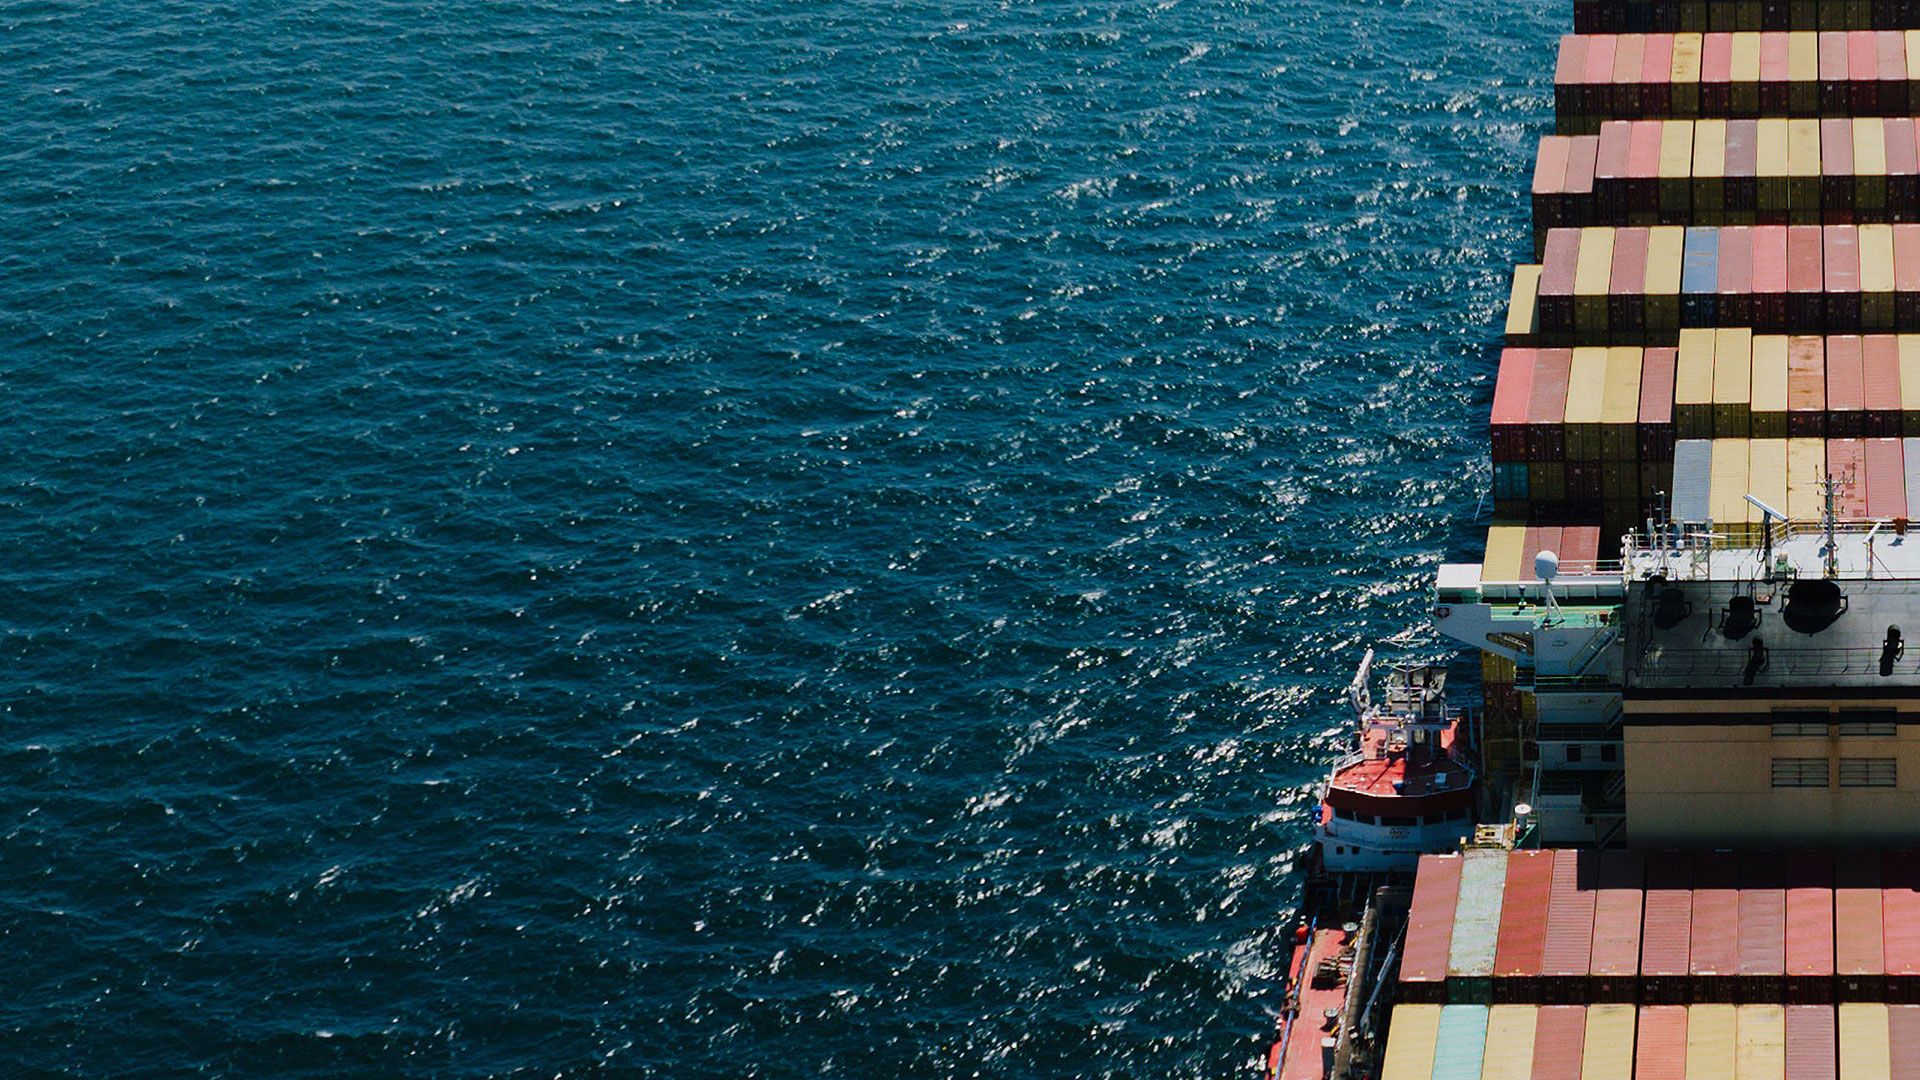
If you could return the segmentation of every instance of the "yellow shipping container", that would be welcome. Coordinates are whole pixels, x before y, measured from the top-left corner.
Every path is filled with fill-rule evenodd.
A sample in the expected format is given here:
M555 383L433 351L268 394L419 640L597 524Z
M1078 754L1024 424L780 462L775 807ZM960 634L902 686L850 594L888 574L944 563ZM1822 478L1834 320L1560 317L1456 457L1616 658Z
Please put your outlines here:
M1658 167L1658 203L1663 213L1687 213L1693 206L1693 183L1691 179L1694 155L1694 133L1697 125L1691 120L1670 120L1661 124L1661 137ZM1722 157L1724 157L1724 124L1721 124L1722 140ZM1716 192L1714 207L1720 205ZM1698 222L1709 225L1715 222Z
M1887 1005L1875 1003L1844 1003L1838 1007L1839 1080L1889 1080L1891 1060Z
M1686 1080L1734 1080L1736 1032L1736 1013L1733 1005L1707 1004L1690 1006L1688 1012L1687 1027Z
M1638 452L1637 427L1643 352L1639 347L1611 347L1607 351L1604 394L1602 405L1602 458L1616 463L1636 461Z
M1538 290L1542 267L1536 263L1516 266L1510 297L1505 332L1510 344L1531 343L1539 332L1537 313Z
M1817 36L1810 32L1796 32L1788 35L1788 78L1790 82L1818 83L1818 47Z
M1861 314L1862 328L1868 331L1893 329L1895 316L1893 226L1882 224L1862 224L1857 229L1861 275Z
M1683 150L1690 159L1685 166L1691 173L1691 199L1696 223L1706 225L1722 224L1724 217L1724 191L1726 120L1704 119L1693 123L1691 145ZM1668 207L1664 190L1668 183L1667 141L1663 132L1661 172L1663 192L1661 202L1663 211Z
M1819 486L1819 480L1825 466L1825 441L1819 438L1795 437L1787 440L1788 458L1788 476L1787 505L1781 508L1795 521L1817 520L1821 517L1823 496Z
M1822 171L1819 122L1813 119L1795 119L1788 121L1788 136L1787 159L1789 220L1797 224L1820 224L1820 182Z
M1611 226L1583 229L1575 275L1575 328L1583 334L1603 334L1607 328L1608 302L1615 231Z
M1781 1005L1755 1004L1738 1006L1736 1020L1735 1080L1785 1080L1785 1011Z
M1758 335L1752 339L1751 427L1754 438L1784 438L1787 434L1787 413L1788 357L1787 338L1780 335Z
M1392 1009L1385 1057L1380 1080L1430 1080L1442 1006L1426 1004L1403 1004Z
M1676 439L1711 438L1713 426L1715 331L1705 328L1688 328L1680 331L1676 364L1674 420Z
M1566 406L1564 415L1566 456L1573 460L1598 460L1602 457L1601 427L1607 378L1608 350L1602 347L1580 347L1572 350Z
M1679 317L1678 296L1680 289L1684 248L1684 228L1680 226L1658 226L1650 229L1645 287L1645 321L1648 331L1672 331L1677 329Z
M1597 1004L1588 1006L1582 1056L1581 1080L1632 1080L1635 1029L1637 1016L1635 1006L1624 1004Z
M1760 50L1761 40L1759 32L1748 32L1734 33L1731 43L1732 53L1730 81L1735 84L1758 82L1760 69Z
M1898 340L1903 418L1903 434L1908 437L1920 437L1920 335L1902 334ZM1910 514L1920 517L1920 507L1909 507Z
M1788 207L1787 163L1788 145L1788 121L1782 117L1758 120L1756 135L1756 196L1758 209L1784 213Z
M1526 526L1519 524L1494 524L1489 529L1486 551L1482 566L1481 582L1512 582L1522 580L1522 562L1524 555Z
M1749 461L1746 491L1772 508L1790 515L1789 502L1789 451L1786 439L1756 439L1749 442ZM1749 533L1758 538L1763 520L1763 512L1742 500Z
M1715 345L1713 379L1714 435L1721 438L1745 438L1750 436L1752 349L1753 335L1749 328L1723 328L1715 331Z
M1481 1080L1530 1080L1538 1007L1533 1005L1499 1004L1489 1008L1486 1041L1484 1047Z
M1880 211L1886 207L1886 176L1887 168L1884 121L1877 117L1862 117L1853 119L1852 151L1855 177L1855 206L1857 211Z
M1713 439L1711 447L1709 514L1716 530L1741 539L1746 535L1746 505L1744 497L1748 490L1748 439Z
M1701 32L1682 32L1674 35L1670 75L1670 83L1677 84L1697 84L1699 80L1703 40Z

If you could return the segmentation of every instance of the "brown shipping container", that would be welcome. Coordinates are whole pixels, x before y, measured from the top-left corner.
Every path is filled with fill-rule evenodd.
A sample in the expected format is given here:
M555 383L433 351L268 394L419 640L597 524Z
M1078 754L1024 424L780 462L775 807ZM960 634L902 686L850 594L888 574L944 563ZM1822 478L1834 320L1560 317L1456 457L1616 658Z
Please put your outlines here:
M1650 1003L1679 1004L1687 1002L1693 898L1690 859L1675 853L1658 853L1648 857L1641 962L1643 1000Z
M1569 120L1581 110L1579 98L1582 93L1587 36L1567 34L1560 37L1554 78L1556 113L1564 130Z
M1642 367L1641 394L1638 417L1638 436L1639 456L1641 463L1670 462L1673 457L1674 433L1672 419L1676 350L1671 348L1653 348L1644 351Z
M1786 1008L1785 1027L1785 1080L1837 1080L1837 1029L1833 1007L1821 1005L1793 1005Z
M1400 970L1400 1000L1435 1003L1444 1001L1455 909L1458 899L1462 858L1458 856L1423 855L1419 860Z
M1494 962L1494 993L1496 1001L1531 1002L1538 1000L1553 870L1553 852L1549 850L1513 851L1508 856Z
M1752 255L1752 228L1744 226L1727 226L1720 231L1717 272L1718 297L1717 316L1722 326L1751 326L1753 315L1752 297L1754 278Z
M1537 1015L1530 1080L1581 1080L1586 1020L1586 1009L1581 1006L1561 1006L1550 1005L1539 1008Z
M1790 437L1826 437L1826 368L1824 339L1816 336L1805 335L1790 338L1788 344L1788 428Z
M1599 890L1595 900L1591 963L1591 991L1595 1001L1634 1001L1642 947L1644 860L1639 852L1616 850L1599 853Z
M1828 438L1826 445L1828 473L1841 484L1836 494L1836 514L1843 519L1865 519L1868 515L1865 496L1864 469L1864 441L1856 438ZM1889 900L1884 881L1886 869L1883 861L1883 928L1891 928L1890 912L1885 906ZM1888 952L1888 959L1891 966L1892 953Z
M1892 335L1870 335L1862 338L1862 403L1864 411L1863 432L1866 436L1898 437L1902 432L1903 420L1901 394L1900 362L1898 339Z
M1884 951L1882 916L1881 870L1878 855L1869 853L1841 853L1835 857L1834 926L1834 956L1838 1001L1877 1001L1884 992Z
M1892 1004L1887 1011L1889 1054L1891 1066L1891 1080L1913 1080L1920 1075L1920 1004ZM1790 1076L1787 1080L1798 1080Z
M1823 300L1822 242L1821 229L1816 226L1791 226L1787 229L1788 243L1788 302L1787 319L1791 324L1810 329L1823 325L1825 316ZM1571 314L1571 275L1569 270L1566 302L1569 319ZM1543 330L1546 324L1544 280L1543 276L1542 315ZM1577 257L1577 246L1569 253ZM1549 236L1550 249L1554 239Z
M1553 862L1541 963L1542 1001L1584 1005L1588 997L1586 985L1591 963L1591 949L1599 882L1599 856L1597 852L1568 849L1552 850Z
M1650 236L1649 229L1642 227L1622 227L1616 231L1614 240L1608 302L1610 339L1616 342L1640 341L1646 326L1644 286Z

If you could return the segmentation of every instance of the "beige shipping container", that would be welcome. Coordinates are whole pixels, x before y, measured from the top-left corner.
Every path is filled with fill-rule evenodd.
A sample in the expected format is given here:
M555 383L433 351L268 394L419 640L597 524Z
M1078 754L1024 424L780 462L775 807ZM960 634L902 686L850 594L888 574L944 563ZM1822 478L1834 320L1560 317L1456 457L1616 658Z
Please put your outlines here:
M1676 439L1711 438L1713 430L1715 331L1705 328L1688 328L1680 331L1675 373L1675 400L1673 418Z
M1645 325L1649 332L1673 332L1679 327L1679 297L1684 255L1684 228L1680 226L1661 226L1650 229L1645 287Z
M1758 120L1756 127L1756 207L1775 216L1771 220L1781 220L1778 216L1786 214L1790 204L1788 179L1788 120L1780 117Z
M1581 1080L1632 1080L1633 1072L1636 1007L1628 1004L1596 1004L1588 1007L1582 1054Z
M1860 117L1853 120L1853 156L1855 179L1855 207L1859 213L1857 220L1885 210L1887 165L1884 123L1880 117Z
M1619 463L1636 461L1638 456L1637 422L1640 399L1643 350L1636 346L1611 347L1607 351L1602 417L1601 455L1604 460Z
M1538 1005L1498 1004L1489 1008L1487 1033L1483 1051L1481 1080L1531 1080Z
M1823 497L1819 482L1825 467L1825 441L1819 438L1798 437L1787 439L1788 468L1787 505L1781 508L1795 521L1812 521L1821 519Z
M1889 224L1862 224L1857 227L1861 278L1861 325L1864 330L1893 330L1895 323L1893 226Z
M1749 467L1745 493L1750 493L1773 508L1791 515L1789 485L1789 451L1786 439L1756 439L1749 443ZM1742 499L1749 536L1760 537L1764 513Z
M1380 1080L1430 1080L1442 1006L1431 1004L1400 1004L1392 1009L1385 1057Z
M1796 116L1813 116L1819 111L1818 92L1819 69L1817 36L1813 33L1791 33L1788 37L1789 112Z
M1904 334L1899 336L1898 342L1903 420L1903 434L1908 437L1920 437L1920 335ZM1909 515L1920 517L1920 507L1909 506ZM1913 467L1920 470L1920 462Z
M1580 333L1602 335L1606 332L1615 229L1606 225L1582 230L1575 272L1574 299L1575 328Z
M1787 434L1787 415L1788 355L1787 338L1779 335L1757 335L1753 339L1751 406L1751 429L1753 438L1785 438Z
M1744 497L1748 490L1749 445L1746 439L1713 439L1711 446L1709 497L1709 514L1716 530L1738 539L1746 539L1746 505Z
M1839 1080L1888 1080L1892 1064L1887 1005L1878 1003L1844 1003L1838 1007Z
M1687 120L1671 120L1662 124L1658 172L1658 192L1659 204L1664 220L1674 220L1675 215L1687 215L1693 211L1691 174L1695 153L1695 123ZM1720 125L1722 153L1724 159L1724 122ZM1719 222L1695 220L1695 224L1715 224ZM1720 204L1717 192L1713 203Z
M1565 447L1568 460L1596 461L1602 458L1602 441L1600 427L1602 423L1609 350L1603 347L1580 347L1572 350L1564 423Z
M1786 1080L1786 1046L1785 1011L1782 1006L1770 1004L1738 1005L1736 1022L1735 1080Z
M1526 526L1518 524L1494 524L1489 530L1481 577L1483 582L1511 582L1521 580L1524 554Z
M1704 1004L1689 1006L1687 1024L1686 1080L1735 1080L1736 1010L1734 1005Z
M1752 349L1753 335L1749 328L1723 328L1715 331L1715 345L1713 379L1714 435L1719 438L1750 438Z
M1795 224L1821 224L1821 206L1820 191L1822 171L1819 122L1813 119L1794 119L1787 122L1788 219Z
M1537 264L1524 264L1516 267L1510 294L1505 332L1509 345L1530 345L1536 341L1539 331L1537 308L1538 290L1542 267Z
M1691 152L1691 163L1694 223L1702 225L1716 225L1725 223L1724 187L1727 122L1721 119L1708 119L1694 122ZM1661 175L1665 176L1665 163L1663 159Z
M1673 38L1669 88L1671 115L1678 118L1694 118L1699 112L1699 82L1703 41L1701 34L1696 32L1676 33Z

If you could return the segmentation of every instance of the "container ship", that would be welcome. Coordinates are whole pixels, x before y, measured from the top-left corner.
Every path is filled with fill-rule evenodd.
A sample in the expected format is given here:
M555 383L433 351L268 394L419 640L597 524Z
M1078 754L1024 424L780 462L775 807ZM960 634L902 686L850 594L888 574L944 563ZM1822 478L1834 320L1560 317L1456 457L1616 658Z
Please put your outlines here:
M1273 1080L1878 1080L1920 1076L1920 654L1905 647L1920 618L1920 176L1920 0L1576 0L1554 69L1554 131L1540 138L1531 177L1532 245L1513 275L1488 429L1494 515L1474 562L1441 564L1431 587L1431 625L1464 650L1450 661L1464 706L1448 702L1450 662L1385 666L1368 653L1350 690L1352 749L1330 768L1317 799L1303 913L1288 939L1287 982L1258 1071Z

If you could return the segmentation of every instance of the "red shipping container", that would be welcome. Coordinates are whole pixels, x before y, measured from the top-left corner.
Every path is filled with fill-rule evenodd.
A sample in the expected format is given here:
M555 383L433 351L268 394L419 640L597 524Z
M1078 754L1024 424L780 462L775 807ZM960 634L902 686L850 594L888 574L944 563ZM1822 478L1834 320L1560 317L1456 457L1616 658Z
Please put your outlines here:
M1834 925L1834 964L1838 978L1840 1000L1877 1000L1883 992L1882 982L1885 969L1880 862L1877 855L1862 853L1841 853L1835 858Z
M1762 33L1760 41L1760 103L1763 116L1780 116L1787 113L1789 102L1788 84L1790 39L1786 31L1770 31Z
M1920 1005L1908 1004L1890 1004L1888 1008L1888 1029L1891 1071L1889 1080L1913 1080L1920 1075Z
M1539 1009L1536 1015L1532 1065L1529 1080L1581 1080L1586 1019L1586 1008L1579 1006L1558 1006L1548 1005Z
M1716 317L1721 325L1736 326L1751 326L1753 316L1752 295L1753 289L1752 228L1744 226L1731 226L1720 229L1717 271L1718 308Z
M1751 212L1757 209L1757 120L1742 120L1728 121L1723 160L1723 193L1725 210L1732 212Z
M1641 462L1666 462L1672 460L1674 439L1672 420L1677 349L1669 348L1644 349L1642 360L1641 391L1638 413L1638 451Z
M1564 131L1567 121L1580 111L1579 104L1585 69L1586 36L1567 34L1560 38L1554 79L1556 111Z
M1617 40L1614 64L1611 78L1613 98L1613 114L1625 118L1642 116L1639 99L1643 35L1621 35Z
M1650 1002L1681 1003L1687 999L1687 984L1691 965L1690 948L1693 897L1691 867L1686 857L1673 853L1660 853L1648 858L1641 964L1644 998Z
M1447 977L1455 910L1458 899L1462 858L1458 856L1422 855L1419 861L1400 967L1401 995L1404 1000L1440 1001ZM1429 984L1419 990L1408 987L1408 983Z
M1538 314L1542 332L1562 334L1571 333L1573 329L1573 294L1581 234L1578 229L1557 229L1549 232L1544 255L1538 294Z
M1900 438L1866 438L1864 449L1867 513L1874 518L1890 519L1906 517L1905 476L1902 460L1902 446Z
M1856 226L1836 225L1823 228L1823 267L1827 326L1832 330L1844 332L1860 329L1861 277L1858 234Z
M1687 1030L1688 1010L1682 1005L1653 1005L1640 1009L1637 1021L1634 1080L1687 1080Z
M1654 120L1632 124L1629 134L1624 210L1637 214L1658 214L1661 224L1686 224L1688 215L1682 213L1660 214L1659 181L1659 167L1662 125Z
M1803 334L1788 339L1788 434L1793 437L1825 437L1827 429L1825 338Z
M1838 483L1836 494L1836 513L1842 519L1865 519L1868 515L1865 493L1864 460L1864 441L1857 438L1830 438L1826 444L1828 474ZM1889 899L1889 890L1884 883L1887 866L1883 861L1883 926L1891 933L1893 912L1885 907ZM1889 951L1888 958L1890 974L1892 957Z
M1819 95L1819 108L1824 115L1846 115L1851 107L1847 84L1849 58L1846 38L1843 33L1820 33L1817 40ZM1589 69L1591 69L1593 48L1590 41L1588 51Z
M1704 117L1725 117L1731 112L1730 83L1732 52L1732 34L1715 32L1703 35L1700 74L1700 115Z
M1896 437L1902 434L1902 406L1898 337L1891 335L1870 335L1862 338L1862 402L1864 410L1863 433L1868 436Z
M1753 267L1754 329L1778 331L1788 329L1787 294L1789 290L1788 267L1788 227L1779 225L1764 225L1753 228L1751 238L1751 255Z
M1902 330L1920 329L1920 224L1897 224L1893 227L1895 254L1895 303L1897 323Z
M1527 460L1526 436L1531 400L1533 371L1539 350L1527 348L1509 348L1502 351L1496 382L1491 419L1491 452L1493 461L1512 462Z
M1786 970L1786 869L1777 854L1748 852L1739 856L1739 890L1737 896L1738 928L1738 972L1743 977L1744 1001L1776 1001ZM1755 988L1763 985L1773 989L1771 996Z
M1856 335L1835 335L1826 340L1826 382L1827 434L1830 438L1858 438L1864 435L1864 369L1862 339Z
M1647 34L1643 42L1640 100L1640 115L1647 117L1663 117L1669 114L1671 106L1671 66L1674 41L1671 33Z
M1836 1015L1833 1007L1821 1005L1793 1005L1785 1009L1785 1076L1791 1080L1837 1080L1837 1032Z
M1907 104L1908 94L1904 36L1900 31L1881 29L1875 35L1877 91L1878 97L1874 114L1885 116L1901 116L1908 112Z
M1878 66L1877 45L1872 30L1853 30L1847 33L1849 94L1847 105L1851 115L1874 115L1878 106L1878 91L1877 82Z
M1545 136L1540 141L1532 184L1532 204L1536 234L1535 255L1537 259L1544 250L1545 230L1565 225L1564 187L1570 141L1564 136Z
M1553 853L1548 850L1513 851L1508 857L1495 956L1496 997L1501 996L1501 988L1508 983L1520 984L1508 992L1508 1000L1523 1001L1536 999L1542 968L1548 910L1553 878Z
M1787 317L1791 325L1805 329L1812 329L1823 325L1825 318L1823 269L1822 264L1822 232L1820 226L1788 226L1787 231L1787 264L1789 297ZM1541 303L1544 311L1545 299L1543 295Z
M1636 995L1635 977L1639 972L1642 947L1642 926L1644 863L1640 853L1628 851L1608 851L1600 854L1599 873L1599 890L1595 898L1590 972L1596 1000L1633 1000Z
M1618 224L1625 223L1628 208L1629 174L1629 145L1632 129L1638 125L1625 121L1609 121L1602 124L1597 138L1592 203L1590 210L1592 224Z
M1822 222L1829 224L1851 222L1856 184L1852 143L1851 118L1826 118L1819 122L1822 178L1821 185L1821 206Z
M1609 332L1615 340L1638 335L1645 327L1645 284L1650 238L1650 230L1644 227L1625 227L1616 229L1609 282Z
M1529 409L1528 453L1530 462L1558 462L1565 460L1564 431L1565 408L1571 369L1571 349L1543 349L1538 351L1533 376Z
M1594 176L1598 143L1598 136L1576 136L1569 140L1567 172L1563 181L1563 201L1568 219L1563 224L1570 227L1579 227L1595 224L1594 189Z
M1564 563L1589 566L1600 559L1601 531L1600 526L1578 525L1565 526L1562 539L1563 549L1560 553Z
M1738 944L1738 869L1735 857L1728 853L1704 853L1695 858L1691 918L1689 972L1694 977L1695 999L1726 1001L1729 997L1720 991L1720 977L1734 975L1739 969ZM1715 991L1711 997L1700 997L1701 979L1709 980L1703 985Z
M1554 848L1552 874L1542 954L1541 974L1546 981L1545 995L1550 999L1559 997L1557 990L1584 983L1590 969L1596 901L1599 889L1599 856L1596 852ZM1578 991L1577 1000L1584 1001L1584 987Z
M1835 958L1833 866L1826 854L1803 853L1789 857L1786 867L1788 877L1785 901L1785 968L1788 976L1803 979L1824 979L1833 975ZM1877 925L1877 895L1875 901L1875 921Z

